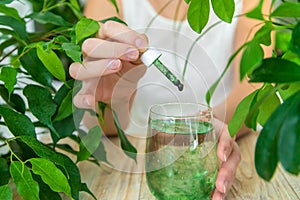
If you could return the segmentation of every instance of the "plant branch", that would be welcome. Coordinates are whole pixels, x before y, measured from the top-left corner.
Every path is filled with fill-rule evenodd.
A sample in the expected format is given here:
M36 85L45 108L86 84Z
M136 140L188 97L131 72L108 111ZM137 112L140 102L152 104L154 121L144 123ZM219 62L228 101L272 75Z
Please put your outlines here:
M17 46L14 48L5 55L0 59L0 63L8 57L15 51L18 49L18 46Z

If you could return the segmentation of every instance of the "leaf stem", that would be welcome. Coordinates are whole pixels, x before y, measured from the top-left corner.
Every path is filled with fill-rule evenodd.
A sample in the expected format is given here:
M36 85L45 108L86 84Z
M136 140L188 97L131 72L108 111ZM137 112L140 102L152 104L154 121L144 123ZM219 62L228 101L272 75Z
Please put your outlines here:
M0 59L0 63L8 57L15 51L18 49L18 46L17 46L14 48L5 55Z

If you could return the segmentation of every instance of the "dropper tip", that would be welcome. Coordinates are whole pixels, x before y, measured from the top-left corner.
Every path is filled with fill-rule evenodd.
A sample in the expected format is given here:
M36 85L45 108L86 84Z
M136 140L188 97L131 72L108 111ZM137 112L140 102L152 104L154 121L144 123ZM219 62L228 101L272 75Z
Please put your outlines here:
M182 91L184 86L182 83L179 83L177 86L179 91Z

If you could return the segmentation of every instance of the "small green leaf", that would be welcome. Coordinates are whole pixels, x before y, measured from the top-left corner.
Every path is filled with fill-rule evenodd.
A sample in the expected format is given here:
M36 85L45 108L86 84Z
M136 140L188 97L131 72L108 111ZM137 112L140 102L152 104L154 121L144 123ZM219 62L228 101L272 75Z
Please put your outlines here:
M110 0L110 1L114 6L117 13L119 13L119 10L116 0Z
M68 179L69 184L71 188L72 196L75 200L79 200L79 192L81 188L81 182L80 173L78 168L72 160L67 156L63 154L56 152L43 144L36 139L31 137L25 136L21 136L20 139L26 144L40 157L47 159L60 166L67 170L63 171L65 175Z
M9 172L8 165L6 159L0 157L0 178L1 176L0 182L0 186L2 186L8 184L9 180ZM1 188L0 190L0 197L1 197ZM2 198L0 198L1 199L4 199Z
M72 43L63 43L62 46L63 50L66 52L67 56L71 58L74 62L78 62L80 63L82 62L81 58L82 54L81 51L80 46L77 45Z
M300 91L300 82L296 82L294 83L288 84L286 88L280 89L279 88L279 93L281 97L284 101L297 92Z
M7 185L2 185L4 186L0 186L0 199L5 200L12 200L13 196L12 189Z
M114 17L110 17L102 20L99 20L99 22L103 23L103 24L108 21L113 21L124 24L124 25L128 26L126 22L125 22L119 18L115 16Z
M77 44L84 39L93 35L99 30L100 26L97 21L96 21L92 19L86 18L84 17L77 23L75 28L76 40L76 44Z
M91 192L86 183L82 183L81 186L81 191L87 192L89 194L95 199L93 200L97 200L97 199L93 193Z
M20 114L8 108L7 108L0 106L0 114L4 119L6 125L11 132L14 136L25 136L23 135L29 136L34 138L36 137L35 128L33 124L27 116L23 114Z
M258 42L258 43L263 44L267 46L270 46L271 44L271 33L273 29L273 26L271 22L265 22L265 25L263 26L255 33L253 41L254 40Z
M17 190L19 195L25 200L34 200L34 199L38 200L39 198L39 187L37 182L33 180L32 176L28 168L20 162L18 162L12 161L10 167L10 172L15 184L16 184Z
M264 0L260 0L260 1L256 7L247 13L246 12L246 17L254 19L263 20L264 20L264 18L262 12L262 8Z
M58 112L56 116L54 121L59 121L63 119L64 119L72 114L73 110L73 105L72 100L73 90L70 90L63 100L59 107Z
M15 17L7 16L0 16L0 25L11 27L22 39L26 40L28 39L28 35L26 30L26 26L24 21L20 21L14 18Z
M245 121L249 111L251 108L252 103L258 92L258 89L243 99L238 105L228 125L228 129L231 136L232 137L237 134L237 133L240 129Z
M288 31L289 32L285 31L277 31L275 34L275 48L278 52L279 49L280 52L284 52L288 51L290 47L290 43L292 36L292 32Z
M0 0L0 4L9 4L10 3L14 1L12 0Z
M0 4L0 13L2 13L6 15L6 16L10 16L22 22L24 22L22 18L19 16L18 12L15 8L6 6L7 5ZM0 2L1 4L1 0Z
M26 110L25 103L22 97L21 97L17 94L12 94L9 96L8 90L3 86L5 85L0 85L0 94L4 101L10 106L17 111L23 114L24 114Z
M249 43L242 55L240 63L240 80L242 80L245 76L247 74L251 73L256 67L260 65L263 59L264 55L263 49L262 48L259 43L258 43L254 41L254 42Z
M47 184L53 191L58 192L63 192L69 196L71 197L71 191L67 179L61 171L50 161L46 159L42 158L33 158L29 159L29 161L32 165L32 172L42 177L43 182Z
M206 25L208 22L210 10L209 0L191 0L191 2L189 6L188 11L187 17L189 24L193 30L197 32L197 33L201 33L203 29Z
M264 126L266 122L274 111L280 104L280 101L275 91L274 92L274 88L272 85L268 85L261 90L260 91L258 95L258 101L259 101L263 98L265 98L261 104L259 108L259 114L257 120L258 121L260 125Z
M293 62L286 60L278 58L268 58L263 60L262 64L254 70L250 78L250 82L259 82L278 83L284 83L295 82L300 81L300 66Z
M39 23L44 24L51 24L59 26L70 26L71 24L63 19L60 15L57 15L51 12L40 12L38 13L33 13L28 16L27 17L32 19Z
M300 22L299 22L294 29L292 35L291 43L292 45L291 50L294 52L300 57Z
M190 3L191 0L185 0L185 1L187 4Z
M78 0L70 0L71 5L75 8L75 9L80 10L80 6L78 2Z
M53 101L51 93L46 89L40 86L34 85L28 85L24 88L23 92L28 101L29 107L33 115L38 118L41 122L49 127L51 127L52 126L52 122L51 117L55 114L57 106Z
M5 89L6 87L10 96L14 89L15 84L16 86L17 80L17 73L16 69L15 69L11 67L2 67L1 69L0 80L4 82Z
M299 56L295 53L289 50L285 53L284 54L283 56L282 54L282 59L288 60L297 64L300 66L300 56Z
M38 182L40 190L39 194L39 198L42 200L62 200L62 199L59 194L59 193L52 191L50 187L46 184L43 181L40 176L33 173L32 175L34 180Z
M298 175L300 171L300 150L299 146L300 142L300 114L299 116L300 110L300 92L297 92L296 94L288 98L282 105L288 111L285 117L281 123L281 128L280 128L278 144L279 154L279 159L285 169L289 172L295 175ZM277 114L282 114L281 112Z
M31 76L31 78L41 84L51 88L52 86L52 80L53 78L51 74L45 67L42 62L38 58L36 49L35 48L30 50L20 58L21 63L22 65Z
M37 48L37 53L38 57L51 74L59 80L60 80L64 82L66 81L66 76L63 64L62 63L58 56L57 56L55 52L50 49L44 50L42 46L38 45Z
M291 2L283 2L285 3L281 3L271 14L271 17L300 17L300 5L299 3Z
M121 145L121 147L124 153L128 156L136 161L136 157L137 151L135 147L133 146L127 138L126 135L123 130L122 130L116 113L113 111L114 122L117 129L118 135L120 139Z
M231 23L235 9L235 4L234 0L221 0L223 1L217 0L211 0L212 6L215 13L221 20L226 22Z
M102 131L100 126L95 126L89 130L88 134L82 137L80 144L80 149L77 155L77 162L85 160L89 158L95 151L98 147L100 143L102 134Z

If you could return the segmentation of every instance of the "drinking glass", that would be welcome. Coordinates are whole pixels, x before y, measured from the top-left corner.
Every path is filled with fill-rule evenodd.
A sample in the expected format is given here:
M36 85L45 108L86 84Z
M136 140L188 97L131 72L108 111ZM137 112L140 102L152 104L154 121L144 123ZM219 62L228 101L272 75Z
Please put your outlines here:
M175 200L186 200L193 199L205 200L211 198L211 194L215 187L215 182L218 169L218 161L216 153L216 135L214 130L212 110L207 105L192 103L167 103L155 105L151 107L148 122L148 130L146 144L146 153L145 164L147 185L154 196L160 200L170 199Z

